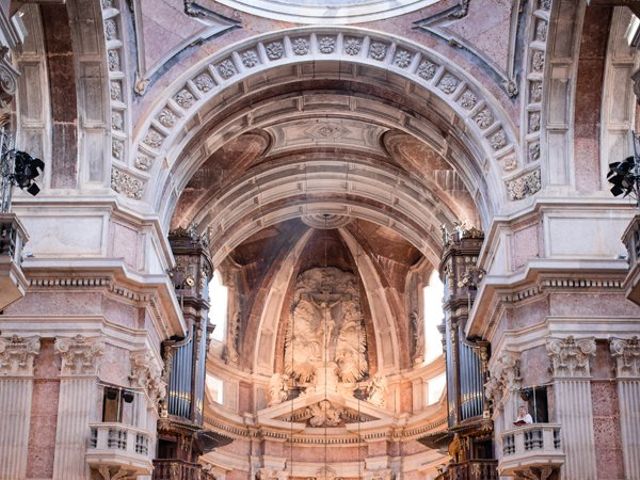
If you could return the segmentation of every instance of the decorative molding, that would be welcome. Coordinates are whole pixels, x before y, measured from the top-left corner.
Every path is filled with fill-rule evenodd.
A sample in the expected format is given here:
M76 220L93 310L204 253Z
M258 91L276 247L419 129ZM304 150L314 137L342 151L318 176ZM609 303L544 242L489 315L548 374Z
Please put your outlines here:
M610 338L610 351L612 356L616 361L616 373L618 378L640 378L640 340L638 336L634 336L628 339L614 338Z
M288 480L288 475L287 471L274 469L275 468L259 468L255 474L255 480Z
M393 470L389 468L380 468L373 470L365 470L364 475L364 480L394 480L395 476Z
M167 385L162 376L162 370L156 363L151 353L147 350L130 353L131 368L130 381L136 386L144 389L155 407L159 409L166 396Z
M152 160L163 157L185 126L203 105L231 84L274 67L313 60L318 61L328 60L383 68L398 74L424 87L451 106L481 142L487 155L500 165L499 169L507 172L522 166L512 125L497 101L484 91L474 79L439 55L414 45L356 29L323 28L304 28L259 39L249 40L232 50L228 49L211 58L210 62L180 82L176 82L167 93L168 101L158 104L136 141L138 151L130 154L135 158L141 155ZM473 119L480 110L490 110L494 123L484 130ZM161 123L160 114L168 108L176 114L176 123L170 129ZM249 51L257 53L257 61L244 62L243 55ZM327 48L324 39L330 36L336 38L335 49ZM308 44L308 48L293 48L301 38Z
M475 48L467 41L446 27L450 23L467 17L469 8L470 0L459 0L459 3L433 15L414 22L414 29L428 33L444 41L452 47L462 50L475 60L485 71L497 81L509 97L516 97L519 92L517 75L516 71L518 46L522 44L522 6L525 0L517 0L511 4L511 15L507 66L506 70L499 66L483 52ZM473 22L468 18L467 21Z
M55 352L61 355L62 359L61 375L96 375L98 366L97 362L98 358L104 353L105 345L103 341L98 337L85 337L80 335L70 338L66 337L62 338L56 338L54 345Z
M590 371L590 358L595 356L596 346L594 337L585 338L576 340L572 335L564 339L558 338L548 338L546 344L548 355L552 361L553 374L555 378L589 378L591 374Z
M504 351L497 359L493 365L489 370L489 378L485 385L485 395L488 400L492 401L495 407L501 407L512 392L518 391L521 387L520 360L520 354L515 352Z
M541 179L541 173L539 168L536 169L509 180L506 183L507 192L509 200L515 201L516 200L520 200L535 194L536 193L541 190L542 186Z
M39 354L40 350L40 341L38 336L28 337L21 337L14 335L9 338L0 337L0 379L4 376L29 376L33 375L33 364L35 356Z
M142 180L122 170L112 166L111 177L111 187L115 192L123 194L131 199L140 200L143 194L145 182Z

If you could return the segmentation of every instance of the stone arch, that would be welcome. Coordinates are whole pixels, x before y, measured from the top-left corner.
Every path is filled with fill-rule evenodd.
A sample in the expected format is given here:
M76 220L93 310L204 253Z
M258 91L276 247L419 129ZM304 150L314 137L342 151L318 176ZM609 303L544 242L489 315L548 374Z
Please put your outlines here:
M508 198L517 199L521 197L508 194L509 185L524 167L514 126L498 102L479 83L441 56L409 42L393 39L383 34L355 28L308 28L290 30L251 39L224 51L192 68L166 90L164 97L170 100L160 100L140 124L135 136L138 149L128 160L129 167L141 166L148 181L141 196L158 210L165 226L179 192L193 166L186 163L183 149L198 132L200 117L212 111L211 103L222 98L230 100L243 96L232 90L260 88L268 74L282 73L287 68L290 74L315 79L328 78L336 73L337 77L346 78L359 68L368 75L369 81L400 82L424 93L421 98L435 106L440 113L447 115L453 128L450 137L461 142L462 149L451 153L451 146L439 144L440 149L460 169L479 202L484 204L483 220L487 220ZM396 126L427 141L434 131L426 124L414 120L410 113L396 121ZM246 113L232 123L228 121L217 127L226 129L225 134L209 130L209 136L224 139L239 134L247 119ZM271 74L269 84L278 84L278 77Z

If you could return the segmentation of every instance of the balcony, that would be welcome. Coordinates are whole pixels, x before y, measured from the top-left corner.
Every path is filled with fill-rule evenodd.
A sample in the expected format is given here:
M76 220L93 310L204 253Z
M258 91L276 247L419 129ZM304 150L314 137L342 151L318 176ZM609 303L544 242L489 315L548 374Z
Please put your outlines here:
M623 235L622 240L626 247L627 251L627 256L629 264L629 271L624 283L625 292L628 299L639 305L640 305L640 215L636 215L628 226Z
M523 470L532 469L557 469L564 463L565 456L562 450L560 435L560 424L537 423L523 426L501 433L503 456L498 465L498 469L501 476L514 476Z
M24 228L15 215L10 213L0 213L0 310L24 296L27 286L27 280L21 268L22 248L28 237Z
M87 463L97 469L104 467L108 468L115 467L132 475L150 475L153 468L150 447L150 434L146 431L120 423L112 422L90 423L90 437L86 455Z

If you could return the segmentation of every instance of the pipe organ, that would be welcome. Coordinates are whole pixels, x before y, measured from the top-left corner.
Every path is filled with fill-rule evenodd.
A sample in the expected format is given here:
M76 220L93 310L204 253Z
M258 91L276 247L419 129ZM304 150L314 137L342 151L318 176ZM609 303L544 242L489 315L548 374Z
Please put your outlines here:
M154 463L153 480L189 480L203 477L197 461L199 456L216 447L230 442L231 440L203 429L203 418L207 353L210 335L213 329L208 320L209 303L208 288L213 272L206 238L198 237L194 232L181 229L172 232L169 238L176 263L171 276L187 327L185 338L173 338L163 343L163 354L165 365L165 379L168 385L168 393L158 425L158 455Z
M443 480L466 478L470 480L494 480L498 479L493 450L489 400L485 399L484 388L488 374L489 343L480 339L466 338L465 327L483 272L477 266L478 257L484 238L483 232L474 228L466 229L459 227L453 232L444 231L445 250L440 266L440 274L445 286L443 309L444 317L440 330L443 336L447 378L448 430L443 434L424 437L420 441L429 446L436 447L448 443L451 462L439 478Z

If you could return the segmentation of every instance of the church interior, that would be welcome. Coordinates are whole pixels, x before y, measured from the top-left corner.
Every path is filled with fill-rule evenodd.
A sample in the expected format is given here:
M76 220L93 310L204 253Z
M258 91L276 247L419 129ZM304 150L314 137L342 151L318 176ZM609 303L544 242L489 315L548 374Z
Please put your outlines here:
M0 0L0 480L640 480L640 135L640 1L624 0Z

